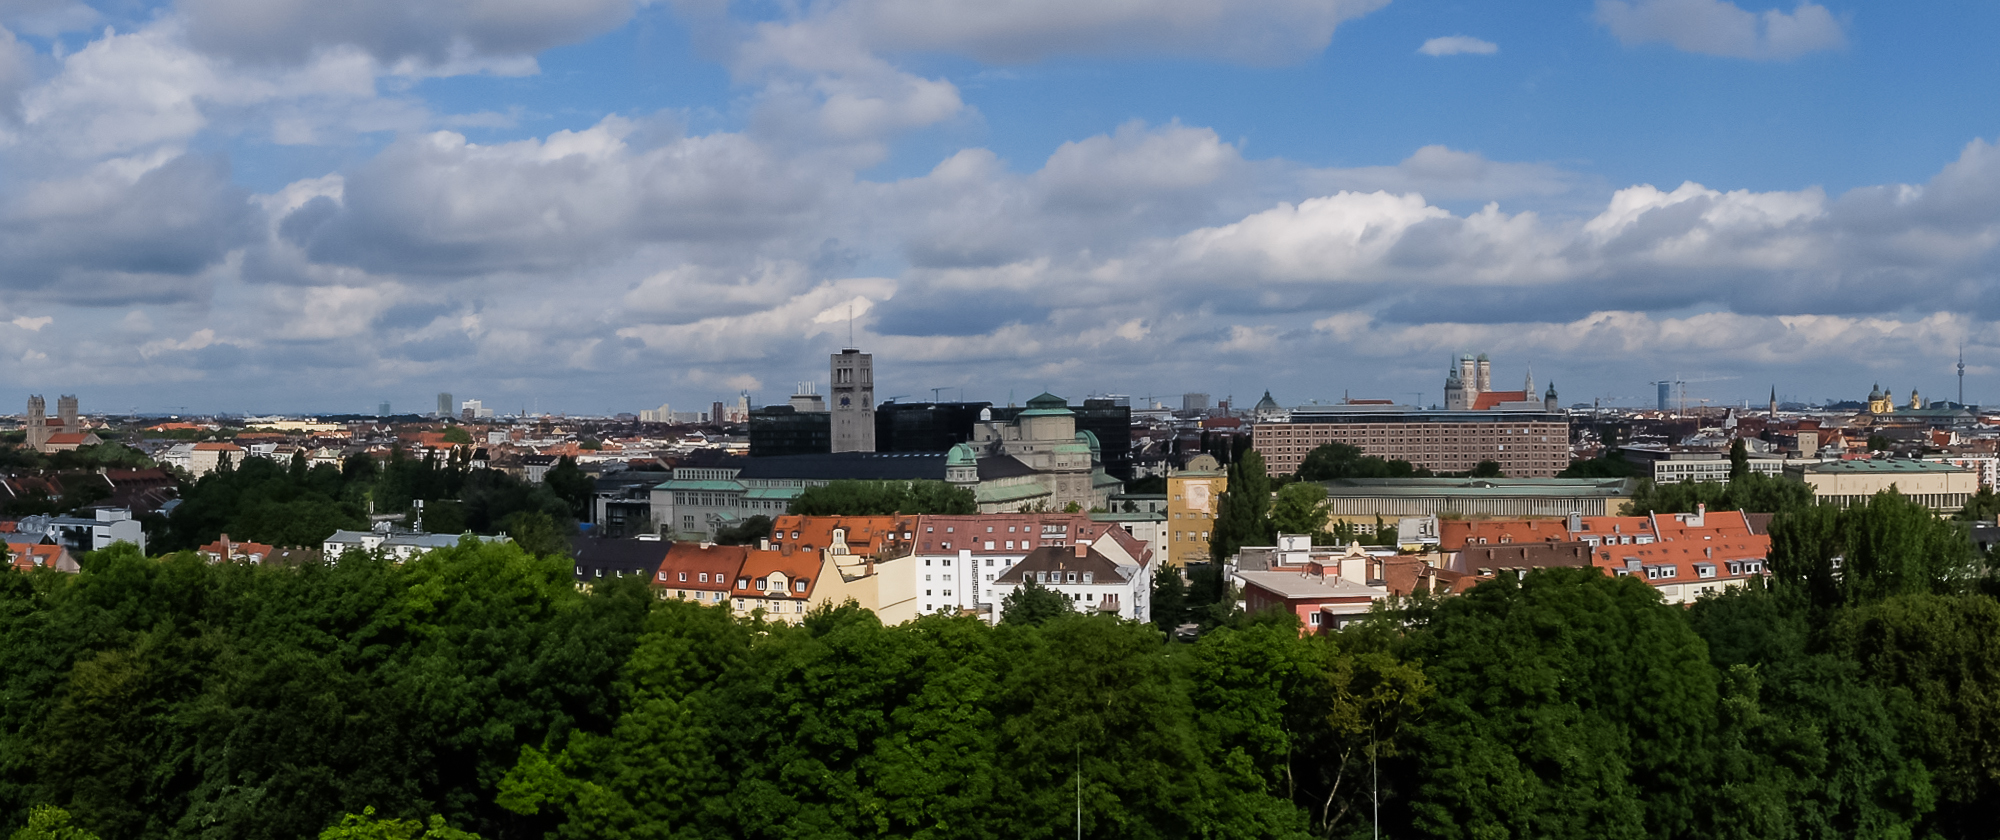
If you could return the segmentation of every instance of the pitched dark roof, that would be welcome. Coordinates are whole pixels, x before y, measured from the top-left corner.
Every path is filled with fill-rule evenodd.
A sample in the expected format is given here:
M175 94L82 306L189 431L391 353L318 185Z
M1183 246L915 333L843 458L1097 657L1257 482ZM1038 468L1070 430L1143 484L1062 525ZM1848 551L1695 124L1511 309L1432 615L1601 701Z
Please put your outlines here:
M1126 579L1117 564L1092 548L1088 548L1083 556L1078 555L1076 546L1043 546L1033 550L996 580L995 584L1015 585L1039 572L1065 573L1070 572L1093 572L1094 583L1111 583Z
M1011 455L990 455L977 460L978 476L981 481L987 481L1038 474L1036 470Z
M579 574L583 574L585 569L651 574L659 568L666 557L672 544L666 541L593 538L578 538L572 541L572 556Z

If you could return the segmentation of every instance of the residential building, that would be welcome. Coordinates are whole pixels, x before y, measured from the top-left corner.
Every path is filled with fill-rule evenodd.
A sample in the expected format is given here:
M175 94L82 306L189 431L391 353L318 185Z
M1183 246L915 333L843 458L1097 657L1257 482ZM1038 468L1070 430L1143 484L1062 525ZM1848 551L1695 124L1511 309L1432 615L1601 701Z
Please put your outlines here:
M1152 567L1120 558L1090 541L1076 541L1070 545L1040 545L995 579L991 587L991 596L996 604L1004 603L1006 597L1032 581L1070 599L1076 611L1109 614L1128 620L1149 621ZM999 610L995 609L993 619L997 621Z
M875 418L872 356L850 347L830 356L831 452L875 452Z
M381 531L360 531L338 530L323 542L321 557L330 564L351 550L374 554L378 553L398 563L406 562L432 550L457 546L462 539L469 538L488 543L511 541L509 537L502 535L472 535L394 533Z
M1246 547L1238 556L1233 578L1242 588L1245 610L1252 613L1279 609L1298 616L1303 634L1327 633L1367 616L1375 602L1388 598L1391 593L1384 584L1385 558L1371 555L1357 545L1342 547L1312 547L1309 535L1280 535L1276 547Z
M642 409L637 416L641 422L652 423L671 423L673 418L673 412L669 403L663 403L656 409Z
M225 461L233 465L240 465L245 455L245 449L232 443L211 441L193 444L189 452L187 471L198 478L218 469Z
M538 484L543 482L547 472L555 466L560 460L559 456L545 455L528 455L521 458L522 478L530 484Z
M1925 460L1947 464L1971 470L1977 478L1978 486L1990 489L2000 486L2000 457L1989 455L1948 454L1948 455L1929 457Z
M1865 503L1878 492L1893 489L1921 505L1942 513L1960 511L1979 487L1979 475L1971 469L1947 463L1897 459L1838 460L1807 465L1788 471L1812 486L1816 502L1844 507Z
M652 511L653 488L673 478L671 471L644 471L632 470L609 473L596 478L590 520L596 527L601 537L616 539L626 539L646 535L659 536L659 528Z
M631 576L651 578L659 571L674 544L656 539L623 539L588 537L582 537L571 540L571 550L576 584L580 588L598 580Z
M1097 545L1098 551L1121 565L1153 566L1157 561L1153 548L1123 523L1096 519L1103 514L1063 513L996 513L972 515L927 515L918 517L911 546L916 562L911 571L923 578L916 585L920 614L944 610L975 610L993 620L1003 593L996 592L997 581L1035 549L1046 546L1069 546L1081 542Z
M67 546L62 545L11 541L6 543L8 565L20 572L31 572L44 569L74 573L81 569Z
M746 546L729 546L689 542L653 543L665 548L663 560L658 564L653 585L659 589L661 596L693 601L710 606L725 605L752 547Z
M133 518L129 510L120 508L95 508L80 512L87 515L65 516L38 515L22 517L16 525L17 532L57 542L78 553L105 549L119 542L131 543L143 553L146 548L146 537L141 523Z
M746 615L761 612L767 620L798 624L814 602L815 588L820 578L824 558L805 552L757 548L749 550L729 592L730 604L737 613Z
M247 563L251 565L275 564L282 565L302 565L319 563L322 559L316 551L299 548L283 548L261 543L232 540L225 532L217 541L198 547L195 552L211 563L230 562Z
M1190 563L1208 562L1211 558L1211 536L1219 510L1219 500L1227 488L1227 474L1212 456L1201 454L1189 460L1188 469L1170 473L1167 477L1168 502L1166 527L1170 535L1165 560L1168 565L1178 568Z
M1485 460L1497 462L1505 475L1517 478L1552 478L1569 465L1569 421L1565 414L1543 411L1482 410L1432 411L1407 406L1357 405L1300 406L1292 411L1290 422L1259 424L1252 430L1253 446L1265 459L1267 470L1274 475L1294 473L1307 454L1323 444L1340 443L1356 446L1366 455L1402 460L1437 472L1469 472Z

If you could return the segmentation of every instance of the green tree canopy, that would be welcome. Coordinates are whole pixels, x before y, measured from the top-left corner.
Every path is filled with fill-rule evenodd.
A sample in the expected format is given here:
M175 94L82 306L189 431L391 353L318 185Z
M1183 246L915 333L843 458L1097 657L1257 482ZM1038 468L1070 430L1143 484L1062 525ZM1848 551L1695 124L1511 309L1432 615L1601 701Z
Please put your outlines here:
M958 515L977 513L977 505L972 491L940 481L883 481L837 480L824 485L807 488L789 504L789 513L808 515L867 515L914 514Z
M1024 583L1002 599L1002 609L1001 622L1008 624L1040 624L1061 615L1073 612L1074 608L1070 598L1031 579L1026 579Z
M1270 517L1274 533L1305 534L1311 536L1316 544L1324 544L1331 539L1328 524L1330 508L1326 488L1321 484L1309 482L1292 482L1277 490Z
M1250 450L1228 468L1227 487L1218 500L1219 510L1211 536L1211 552L1214 559L1221 561L1235 555L1242 545L1270 545L1275 538L1269 515L1272 499L1271 481L1260 453Z

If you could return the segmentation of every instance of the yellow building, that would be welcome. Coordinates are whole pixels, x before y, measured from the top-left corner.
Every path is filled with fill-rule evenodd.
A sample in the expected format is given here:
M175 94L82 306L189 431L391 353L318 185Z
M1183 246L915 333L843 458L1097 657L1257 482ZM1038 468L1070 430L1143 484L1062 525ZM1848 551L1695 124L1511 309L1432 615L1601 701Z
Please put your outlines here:
M1210 560L1210 542L1219 508L1219 498L1228 486L1226 474L1214 458L1204 454L1191 459L1186 470L1170 474L1167 479L1168 493L1166 555L1169 566L1180 567L1190 562L1206 562Z

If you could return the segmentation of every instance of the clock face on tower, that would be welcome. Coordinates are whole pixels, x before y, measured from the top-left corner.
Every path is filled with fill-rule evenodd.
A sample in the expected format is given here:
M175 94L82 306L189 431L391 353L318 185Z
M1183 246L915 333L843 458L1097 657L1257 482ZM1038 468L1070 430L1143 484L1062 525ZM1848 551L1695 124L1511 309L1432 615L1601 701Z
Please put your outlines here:
M851 406L851 397L843 396L840 400L841 407L845 408Z

